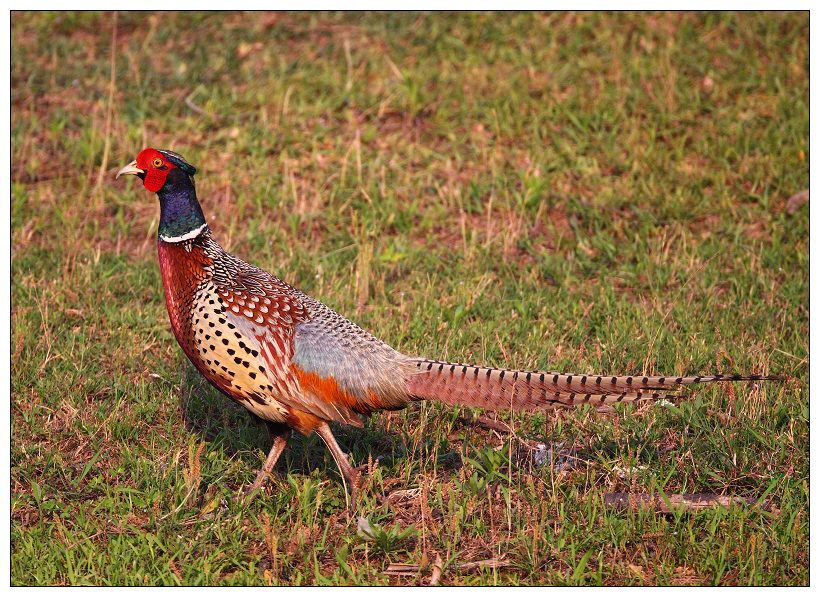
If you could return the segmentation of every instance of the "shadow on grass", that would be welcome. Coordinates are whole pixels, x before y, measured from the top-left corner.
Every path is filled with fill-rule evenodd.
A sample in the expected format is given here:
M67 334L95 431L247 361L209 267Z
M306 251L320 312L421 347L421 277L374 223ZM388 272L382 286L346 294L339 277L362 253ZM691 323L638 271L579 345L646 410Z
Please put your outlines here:
M239 459L251 470L256 471L262 466L265 456L271 448L271 440L264 422L214 388L191 366L186 364L181 376L183 380L180 401L180 408L186 429L208 442L215 443L229 459ZM333 431L342 449L351 455L356 466L367 463L369 458L388 464L396 463L408 457L408 448L398 435L384 432L377 419L371 419L365 422L364 428L332 424ZM294 431L282 458L276 468L277 472L309 475L316 469L324 476L339 476L335 463L321 440L314 433L308 438Z

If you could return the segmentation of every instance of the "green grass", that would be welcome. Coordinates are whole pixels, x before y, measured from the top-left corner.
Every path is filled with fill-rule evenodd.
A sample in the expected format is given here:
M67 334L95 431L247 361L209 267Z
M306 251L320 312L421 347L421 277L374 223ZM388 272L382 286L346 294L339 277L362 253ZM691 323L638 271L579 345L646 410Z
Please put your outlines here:
M12 20L12 583L17 584L413 584L429 582L436 556L442 557L442 584L635 584L804 585L808 583L808 207L791 216L783 209L789 196L808 187L808 14L119 14L113 84L110 77L112 14L14 13ZM227 249L292 282L407 353L525 368L610 373L764 372L791 376L787 383L701 387L679 406L619 407L614 413L498 414L516 428L513 436L464 422L465 411L429 403L371 417L363 430L339 429L340 441L358 464L371 462L358 513L369 518L376 541L360 538L332 460L316 437L293 440L267 493L244 505L236 490L251 481L269 446L264 430L199 378L170 334L155 255L156 199L133 181L113 181L113 173L146 145L175 149L197 166L199 194L215 235ZM772 499L780 512L738 507L668 515L605 509L603 495L615 491L707 492ZM537 442L579 458L574 467L536 466L531 455ZM396 562L420 567L408 576L386 574ZM494 558L505 566L466 566Z

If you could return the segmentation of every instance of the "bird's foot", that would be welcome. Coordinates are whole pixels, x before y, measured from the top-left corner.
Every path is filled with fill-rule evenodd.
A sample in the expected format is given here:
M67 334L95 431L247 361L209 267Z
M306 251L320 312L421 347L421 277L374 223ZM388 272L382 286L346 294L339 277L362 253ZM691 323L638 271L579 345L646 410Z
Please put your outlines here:
M279 427L269 423L268 426L271 432L273 439L273 443L270 451L262 467L258 472L254 482L250 485L243 487L241 491L242 495L246 497L255 494L257 490L262 489L264 485L273 475L274 468L285 448L290 434L290 430L286 430L282 431Z
M264 489L264 486L274 475L268 471L260 470L252 484L244 485L240 490L241 495L244 497L248 497L254 495L259 491Z
M244 499L250 499L255 496L258 492L262 490L262 487L255 484L249 484L241 487L239 491L239 496Z

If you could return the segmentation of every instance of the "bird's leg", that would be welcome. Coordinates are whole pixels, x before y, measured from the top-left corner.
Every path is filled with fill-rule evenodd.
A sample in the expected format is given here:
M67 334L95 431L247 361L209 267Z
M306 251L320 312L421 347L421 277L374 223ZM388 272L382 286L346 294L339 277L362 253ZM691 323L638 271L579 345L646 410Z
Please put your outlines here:
M253 484L244 489L245 496L252 493L261 487L273 469L284 450L291 433L291 429L285 425L271 422L265 421L271 436L273 443L265 462L259 471Z
M351 466L348 460L348 456L342 451L333 435L327 422L322 422L316 430L316 432L322 439L331 453L341 473L346 494L348 491L347 484L350 483L350 502L352 508L355 504L356 497L361 481L360 473Z

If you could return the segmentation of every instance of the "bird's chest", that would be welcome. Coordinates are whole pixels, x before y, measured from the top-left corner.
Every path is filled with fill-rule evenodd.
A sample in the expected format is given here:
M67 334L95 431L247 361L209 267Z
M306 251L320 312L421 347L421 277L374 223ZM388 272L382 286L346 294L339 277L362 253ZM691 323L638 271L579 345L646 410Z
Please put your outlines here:
M262 339L248 330L230 309L211 276L210 264L194 251L188 252L173 246L164 248L160 242L160 261L169 317L174 335L188 358L212 384L256 414L268 420L280 420L286 412L275 398L277 394L292 392L294 388L280 387L282 381L271 366L269 355L267 359Z
M190 357L202 364L203 373L221 389L263 418L270 418L268 411L272 408L277 409L276 396L290 392L292 388L279 387L282 380L276 374L266 336L263 330L258 329L232 314L212 283L205 283L195 297L192 324L195 355Z
M200 298L202 286L207 285L208 269L212 262L202 249L190 243L186 249L185 243L169 243L158 241L158 254L167 310L173 333L189 359L194 349L193 328L192 324L197 303Z

